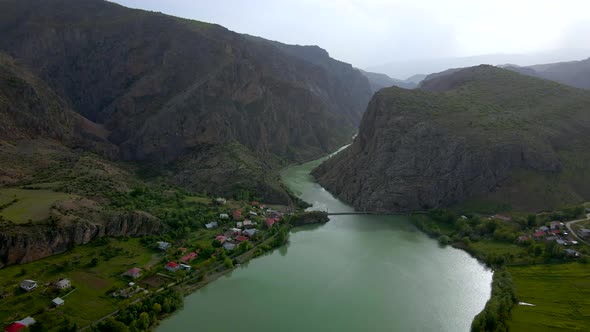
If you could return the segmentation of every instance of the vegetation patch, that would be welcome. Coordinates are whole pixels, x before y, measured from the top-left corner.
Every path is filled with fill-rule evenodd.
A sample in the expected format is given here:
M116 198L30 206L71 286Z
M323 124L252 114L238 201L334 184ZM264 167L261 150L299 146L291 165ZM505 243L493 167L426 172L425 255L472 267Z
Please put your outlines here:
M75 196L70 194L45 190L34 190L10 188L0 188L0 203L2 203L0 210L0 216L5 219L17 223L26 223L30 221L39 221L49 218L52 207L59 201L73 198Z

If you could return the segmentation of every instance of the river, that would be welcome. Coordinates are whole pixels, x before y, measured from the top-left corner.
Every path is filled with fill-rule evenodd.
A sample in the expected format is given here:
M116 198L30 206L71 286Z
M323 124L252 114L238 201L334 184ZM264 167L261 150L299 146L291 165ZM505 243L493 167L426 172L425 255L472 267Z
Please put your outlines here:
M363 215L333 216L328 224L297 228L291 232L289 244L265 256L257 258L185 298L185 308L161 323L157 332L198 331L307 331L468 331L473 317L482 310L490 295L492 273L465 252L449 247L443 248L412 226L406 217ZM282 173L283 181L302 199L313 204L312 208L340 212L354 210L339 201L314 181L309 173L321 160L291 167Z

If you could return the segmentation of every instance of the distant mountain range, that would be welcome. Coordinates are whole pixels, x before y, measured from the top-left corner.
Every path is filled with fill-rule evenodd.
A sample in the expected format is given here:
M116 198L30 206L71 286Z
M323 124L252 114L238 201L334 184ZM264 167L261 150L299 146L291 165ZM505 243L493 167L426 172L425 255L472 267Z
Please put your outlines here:
M546 79L584 89L590 89L590 58L579 61L563 62L547 64L542 64L525 67L510 65L502 66L505 68L522 74Z
M590 57L590 49L564 49L533 54L490 54L466 57L433 58L425 59L416 59L393 61L382 65L374 66L367 68L368 71L382 73L386 74L391 77L402 79L418 74L426 75L443 71L450 68L462 68L474 66L482 64L496 65L513 64L520 66L528 66L543 63L551 63L584 59Z
M350 147L323 163L312 173L323 186L340 198L362 211L411 211L468 204L475 206L509 206L520 211L547 210L590 199L590 134L590 92L543 79L526 76L493 66L482 65L432 75L422 82L417 89L409 90L394 87L381 90L374 95L363 118L358 135ZM571 68L568 64L540 68Z
M395 86L407 89L413 89L418 85L419 81L415 82L410 80L405 80L394 79L384 74L362 71L361 71L368 79L370 83L372 92L376 92L380 90L380 89Z

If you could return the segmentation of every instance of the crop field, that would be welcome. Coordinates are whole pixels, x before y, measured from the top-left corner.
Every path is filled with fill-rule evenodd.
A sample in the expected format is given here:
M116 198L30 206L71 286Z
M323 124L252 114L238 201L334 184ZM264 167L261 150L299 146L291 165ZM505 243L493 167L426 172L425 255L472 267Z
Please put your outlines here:
M512 311L512 318L510 322L511 331L587 331L590 326L590 265L579 263L570 263L566 264L553 264L533 265L518 267L508 267L517 288L517 295L520 301L532 304L535 306L516 306Z

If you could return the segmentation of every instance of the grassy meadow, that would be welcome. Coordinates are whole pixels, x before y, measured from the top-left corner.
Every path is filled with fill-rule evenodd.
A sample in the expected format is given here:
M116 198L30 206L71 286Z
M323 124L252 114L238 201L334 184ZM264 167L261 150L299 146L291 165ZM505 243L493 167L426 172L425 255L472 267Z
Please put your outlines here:
M517 294L519 301L533 304L536 306L524 306L520 305L513 308L509 324L512 331L587 331L590 326L590 264L568 263L566 264L551 264L520 266L512 266L508 267L516 286Z
M61 315L80 326L84 326L92 321L109 313L116 309L119 302L110 295L111 291L114 287L124 287L129 280L120 274L133 267L145 268L160 261L158 254L141 244L139 239L106 239L97 243L74 247L71 251L26 264L5 267L0 274L0 287L3 293L16 295L0 298L0 322L6 324L33 314L42 312L46 309L51 307L51 300L68 292L57 293L49 287L49 283L64 277L70 280L75 290L64 298L66 304L53 310L53 314ZM19 287L19 282L25 279L32 279L38 283L37 289L31 292L24 292ZM97 266L92 266L91 262L93 258L98 258Z
M56 192L48 190L34 190L11 188L0 188L0 216L15 223L26 223L30 221L37 221L45 219L49 216L52 206L57 202L61 200L70 199L75 195L64 193Z

